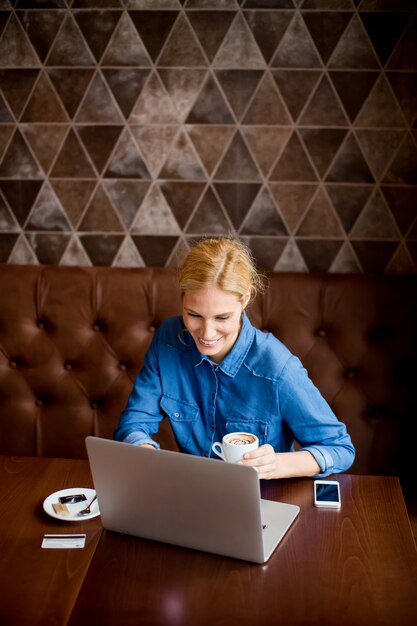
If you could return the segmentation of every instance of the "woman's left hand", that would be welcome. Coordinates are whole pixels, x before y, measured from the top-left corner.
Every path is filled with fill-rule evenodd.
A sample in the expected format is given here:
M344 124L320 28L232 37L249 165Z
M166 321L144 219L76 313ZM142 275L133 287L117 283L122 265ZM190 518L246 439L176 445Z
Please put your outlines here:
M253 451L245 454L243 459L239 464L254 467L258 473L259 479L271 479L276 477L276 458L277 456L273 448L270 444L266 444Z
M265 444L257 449L244 455L244 459L238 463L244 465L254 467L258 473L259 479L270 479L309 476L313 476L318 474L322 471L317 462L310 452L306 450L301 450L294 452L276 453L270 444Z

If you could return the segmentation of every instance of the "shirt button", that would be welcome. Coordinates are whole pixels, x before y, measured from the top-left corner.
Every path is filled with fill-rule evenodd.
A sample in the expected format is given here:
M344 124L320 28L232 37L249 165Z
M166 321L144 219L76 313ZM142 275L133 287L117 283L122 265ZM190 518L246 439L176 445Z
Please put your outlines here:
M210 427L213 431L215 428L215 424L210 424Z
M179 415L179 412L175 412L174 415L174 417L179 417L180 413Z

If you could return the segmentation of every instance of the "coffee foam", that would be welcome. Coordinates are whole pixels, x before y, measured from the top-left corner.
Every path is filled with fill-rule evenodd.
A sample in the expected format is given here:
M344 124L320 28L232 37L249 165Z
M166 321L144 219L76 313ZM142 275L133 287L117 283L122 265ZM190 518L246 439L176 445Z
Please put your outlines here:
M252 444L255 440L255 438L249 435L235 435L226 438L227 443L234 445L241 446L248 445Z

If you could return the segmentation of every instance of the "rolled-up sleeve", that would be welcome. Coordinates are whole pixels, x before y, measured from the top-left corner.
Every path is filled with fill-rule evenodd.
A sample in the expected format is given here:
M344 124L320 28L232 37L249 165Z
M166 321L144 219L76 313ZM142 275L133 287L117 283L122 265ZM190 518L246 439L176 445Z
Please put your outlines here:
M355 450L350 437L343 422L339 421L327 402L312 382L300 361L297 357L293 356L288 359L280 377L279 390L279 404L282 418L303 450L309 451L317 462L321 470L317 477L323 477L333 473L343 472L351 466L355 457Z

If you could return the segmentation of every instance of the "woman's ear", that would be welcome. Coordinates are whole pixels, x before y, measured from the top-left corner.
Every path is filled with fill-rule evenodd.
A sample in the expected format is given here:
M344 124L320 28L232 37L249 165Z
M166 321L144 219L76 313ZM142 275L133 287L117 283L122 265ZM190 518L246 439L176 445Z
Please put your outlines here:
M247 293L243 296L242 302L242 306L244 310L245 309L250 300L251 296L251 290L249 289Z

